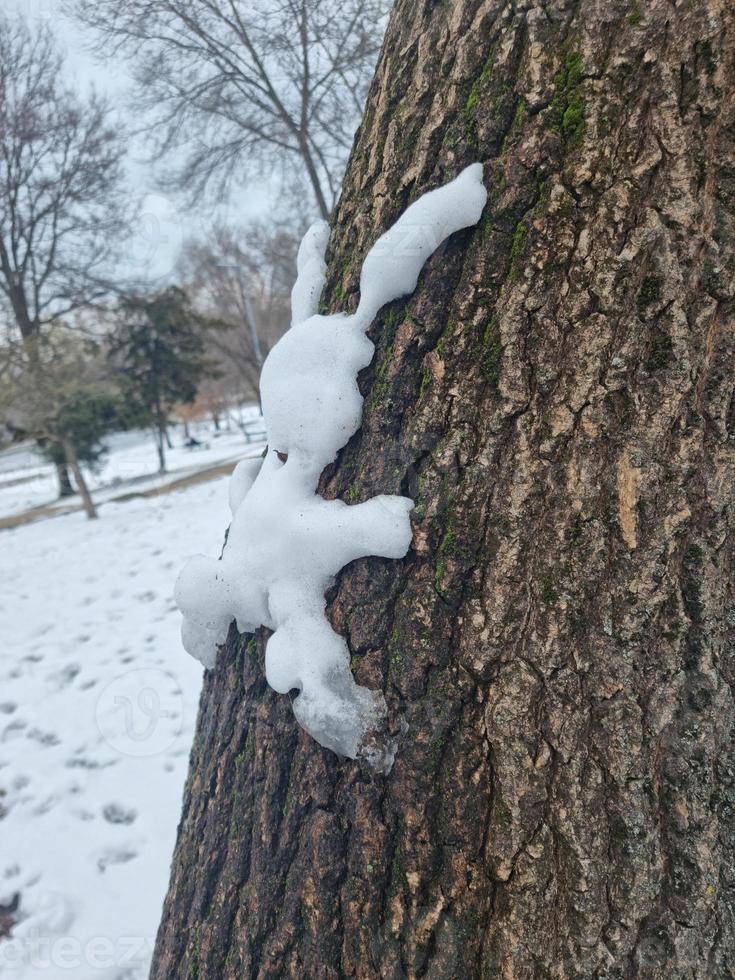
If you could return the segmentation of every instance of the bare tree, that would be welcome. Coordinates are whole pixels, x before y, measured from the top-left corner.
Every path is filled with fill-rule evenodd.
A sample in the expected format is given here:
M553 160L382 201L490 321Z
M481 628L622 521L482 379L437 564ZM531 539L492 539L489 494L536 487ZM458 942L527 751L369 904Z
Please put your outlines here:
M67 0L67 7L95 31L105 51L114 50L131 58L136 86L136 102L147 114L159 154L184 151L185 163L171 176L174 183L198 194L213 181L219 186L247 169L283 167L282 176L292 182L295 159L300 159L321 217L326 217L335 201L347 155L381 43L389 0Z
M123 142L118 127L112 125L107 104L95 95L83 100L62 82L62 62L48 26L35 24L32 32L22 19L0 15L0 308L26 344L28 356L34 358L37 350L33 342L43 327L102 296L108 288L105 278L125 224L125 203L122 193ZM59 471L61 492L72 489L63 467Z
M284 227L255 224L242 231L230 228L216 228L207 239L189 242L185 247L179 265L179 273L195 303L213 326L206 331L205 342L223 368L222 381L230 381L243 397L256 397L261 365L268 352L290 323L290 291L295 275L295 261L298 244L297 235Z
M84 100L62 82L62 62L48 26L35 24L32 33L23 21L0 15L0 297L24 340L34 336L42 326L103 295L109 286L104 279L124 225L125 203L122 193L123 142L118 127L112 125L108 105L95 94Z

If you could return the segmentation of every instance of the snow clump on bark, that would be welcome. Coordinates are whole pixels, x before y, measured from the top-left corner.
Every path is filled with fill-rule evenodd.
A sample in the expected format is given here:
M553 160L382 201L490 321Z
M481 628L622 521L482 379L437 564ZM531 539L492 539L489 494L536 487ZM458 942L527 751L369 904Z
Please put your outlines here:
M366 757L376 769L389 769L396 748L382 736L387 708L382 694L357 685L351 673L349 652L345 639L333 631L325 615L325 593L339 570L353 560L369 556L400 559L411 545L410 498L383 494L356 505L323 498L316 492L320 475L360 426L363 400L357 385L357 373L371 363L375 347L365 334L382 305L413 292L426 259L453 232L477 224L486 201L481 163L467 167L455 180L420 197L373 246L362 265L359 306L354 314L317 315L326 269L324 258L329 230L324 221L311 226L298 251L298 277L292 293L292 326L268 354L261 376L262 408L270 447L265 459L241 461L231 477L230 497L233 519L221 560L198 556L187 564L177 580L175 597L183 616L182 637L185 649L207 667L213 667L218 646L224 643L233 618L242 633L264 626L274 631L266 646L266 678L278 693L300 690L292 706L298 723L320 744L350 758Z

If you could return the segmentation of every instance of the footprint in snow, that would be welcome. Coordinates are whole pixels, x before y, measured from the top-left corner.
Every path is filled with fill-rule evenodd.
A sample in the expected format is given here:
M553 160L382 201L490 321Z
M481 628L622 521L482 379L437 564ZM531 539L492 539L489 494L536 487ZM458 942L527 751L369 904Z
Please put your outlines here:
M106 804L103 808L103 816L106 821L112 824L130 825L137 819L137 811L133 808L127 808L121 804L113 802Z
M35 806L33 808L31 812L35 816L42 816L49 812L58 802L58 797L54 795L50 795Z
M75 662L71 662L63 667L62 669L48 675L47 680L57 686L57 690L62 690L72 683L81 671L81 665Z
M0 938L10 937L12 932L13 926L17 923L16 913L19 907L20 901L20 894L16 892L11 897L9 903L0 903Z
M57 735L51 732L44 732L37 728L33 728L27 732L26 737L32 739L45 747L54 746L60 744L60 740Z
M104 852L97 860L97 865L100 872L104 873L109 865L126 863L131 860L137 857L137 852L122 847L117 849L110 849Z
M107 768L115 765L119 760L113 759L102 762L84 757L75 757L67 760L65 764L66 768L73 769L96 770Z
M3 731L2 737L1 741L5 742L20 737L23 730L28 727L28 722L21 719L16 719L8 724Z
M4 702L0 702L0 714L10 714L14 713L17 709L17 704L13 702L8 701Z

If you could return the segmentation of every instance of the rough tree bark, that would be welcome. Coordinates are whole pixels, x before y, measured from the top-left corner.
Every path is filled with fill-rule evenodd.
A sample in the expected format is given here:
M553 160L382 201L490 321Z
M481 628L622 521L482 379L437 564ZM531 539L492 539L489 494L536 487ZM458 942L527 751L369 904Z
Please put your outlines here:
M416 498L414 547L404 562L359 561L343 572L329 600L333 623L348 637L359 681L384 689L401 748L390 776L375 776L322 750L295 726L287 698L272 694L263 680L263 637L231 637L205 682L170 887L155 953L153 978L729 977L735 975L734 545L735 15L730 0L398 0L333 223L327 307L354 304L362 255L409 201L479 158L491 196L480 228L456 236L430 260L415 296L384 311L372 329L378 355L360 383L366 397L363 427L322 482L324 492L352 502L380 492L408 492Z

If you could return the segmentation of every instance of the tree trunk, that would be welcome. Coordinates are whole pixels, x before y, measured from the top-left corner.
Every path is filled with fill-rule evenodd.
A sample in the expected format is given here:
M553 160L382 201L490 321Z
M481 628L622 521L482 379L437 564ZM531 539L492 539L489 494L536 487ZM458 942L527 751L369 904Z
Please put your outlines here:
M454 237L428 262L416 294L382 312L372 329L377 358L359 380L365 397L363 426L322 481L324 493L351 501L406 491L415 498L413 549L402 563L368 558L346 568L329 597L332 622L348 639L359 682L384 690L400 745L392 773L376 776L322 749L297 728L287 698L273 693L263 679L263 636L238 637L234 629L205 683L170 885L154 959L152 977L698 978L735 976L735 706L735 540L735 328L735 12L728 0L525 0L511 4L497 0L397 0L336 215L330 253L329 309L355 302L362 256L412 199L479 159L491 194L481 227Z
M166 438L165 433L165 426L160 422L156 424L156 430L155 430L157 450L159 462L159 473L166 473L165 442Z
M61 498L74 495L76 491L74 489L71 482L67 466L62 463L57 463L56 466L57 477L59 486L59 497Z
M73 475L79 493L81 497L84 509L88 519L96 519L98 515L79 463L76 451L72 443L66 439L62 439L61 443L65 456L67 464Z

